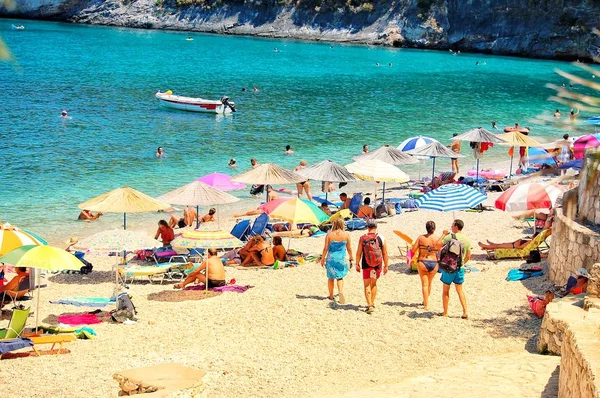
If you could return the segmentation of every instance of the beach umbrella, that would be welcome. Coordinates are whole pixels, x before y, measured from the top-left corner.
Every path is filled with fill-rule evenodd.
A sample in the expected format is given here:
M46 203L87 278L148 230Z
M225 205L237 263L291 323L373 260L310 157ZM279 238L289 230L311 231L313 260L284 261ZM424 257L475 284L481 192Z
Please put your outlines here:
M82 266L81 261L72 254L63 249L45 245L27 245L19 247L0 257L0 262L7 263L17 267L24 267L48 270L48 271L75 270L79 271ZM39 306L40 294L39 291L37 296L36 313L36 331L39 324ZM38 277L37 286L40 286L40 273L37 273Z
M175 205L196 206L197 216L197 229L199 226L199 206L207 206L232 203L239 201L240 199L227 193L217 189L199 180L197 180L192 182L160 196L158 200Z
M554 206L557 199L562 193L560 189L553 185L544 185L537 183L521 183L512 187L501 194L495 202L495 207L501 210L508 211L522 211L534 209L547 209Z
M324 160L316 164L301 169L296 173L307 178L320 181L335 182L347 182L356 181L356 177L349 172L346 168L330 160ZM327 200L328 193L326 190L325 195L325 200Z
M353 157L353 160L357 161L378 160L394 165L409 164L414 164L420 162L415 157L411 156L404 152L388 145L385 145L376 149L376 150Z
M198 180L208 185L221 191L227 192L235 190L245 189L246 185L242 183L232 181L232 176L222 173L215 172L198 178Z
M126 214L131 213L152 212L161 210L165 210L171 207L168 203L162 202L132 188L128 187L121 187L108 192L91 199L78 205L79 209L84 209L107 213L123 213L124 217L124 229L126 229Z
M232 181L249 184L265 185L299 183L305 181L307 178L294 172L289 171L273 163L265 163L232 178Z
M417 156L425 156L429 157L433 159L432 176L432 183L435 176L435 164L436 158L440 157L447 158L461 158L465 156L458 153L456 153L449 149L438 141L436 141L431 143L413 150L407 152L410 154Z
M600 116L593 116L595 117L591 117L585 120L583 123L589 125L593 125L594 127L594 131L597 131L597 126L599 126L600 124Z
M600 134L589 135L583 136L575 140L573 144L574 158L577 159L583 159L587 148L591 148L600 146Z
M517 131L512 131L505 133L497 134L496 136L502 139L504 142L499 144L501 145L513 147L541 147L544 145L535 139L527 135ZM514 154L514 149L511 157L509 175L509 179L512 175L512 169Z
M454 141L464 141L482 143L487 143L492 145L495 143L500 143L504 141L502 140L492 133L480 127L479 127L456 136L451 139ZM475 156L476 160L476 182L479 178L479 168L480 156Z
M418 199L416 203L418 208L433 210L443 212L470 209L480 204L486 200L487 196L483 194L478 190L465 184L445 184L438 188L428 192Z
M401 143L397 148L399 150L403 152L411 151L422 147L432 143L433 142L438 142L436 139L424 136L417 136L408 138Z
M553 154L542 148L530 147L527 151L528 160L532 161L539 162L543 163L556 164Z
M118 252L133 252L144 249L152 249L162 246L162 243L152 238L146 234L129 230L114 229L100 232L85 238L77 242L73 247L77 250L85 250L98 253L107 254ZM115 290L114 295L117 299L119 291L119 271L120 267L119 260L117 256L117 263L114 268L115 272ZM125 255L122 260L125 261Z
M175 238L172 242L172 246L175 247L190 249L199 248L205 249L212 248L218 249L229 248L236 248L243 247L244 243L227 231L219 230L196 230L192 231L186 231L181 235Z
M272 218L281 219L288 221L293 225L300 223L320 224L330 218L314 203L305 199L295 198L290 199L279 199L266 203L260 207Z
M1 256L21 246L36 245L45 245L48 243L40 237L33 233L16 227L8 223L0 223L0 256Z
M405 173L396 167L380 160L369 160L367 161L358 161L345 166L349 171L362 180L379 181L383 182L383 192L382 201L385 197L385 182L396 182L401 183L409 181L410 177Z

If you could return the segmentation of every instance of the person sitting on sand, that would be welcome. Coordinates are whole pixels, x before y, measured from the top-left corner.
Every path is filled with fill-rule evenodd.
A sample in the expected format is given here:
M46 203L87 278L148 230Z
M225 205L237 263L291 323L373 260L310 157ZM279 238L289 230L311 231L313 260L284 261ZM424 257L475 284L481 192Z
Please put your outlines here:
M547 305L554 300L555 294L552 290L548 289L550 290L546 290L544 297L540 297L528 296L528 300L530 304L530 307L533 311L539 318L543 318Z
M424 309L428 311L428 303L432 288L432 282L438 270L438 264L437 253L443 246L439 237L433 235L437 226L434 221L427 221L425 225L427 233L418 237L414 242L412 249L413 254L418 252L417 269L421 281Z
M575 277L569 276L567 283L564 289L565 294L571 294L575 295L588 292L587 290L589 279L589 275L586 269L582 267L578 269Z
M191 283L204 283L208 288L217 287L221 287L226 285L226 280L225 270L222 262L217 255L217 249L213 248L207 250L208 254L208 258L203 261L199 267L199 268L191 272L183 282L174 285L174 288L179 289L183 289L187 285ZM200 271L206 270L204 274Z
M347 194L343 192L339 196L340 200L343 202L340 208L340 210L349 209L351 201L350 197L349 199L347 195Z
M271 185L267 185L267 200L268 202L279 199L279 194L273 189Z
M273 237L273 252L275 259L275 260L282 261L287 261L287 252L285 248L282 243L282 239L280 236L277 236Z
M552 221L553 217L549 217L546 221L543 230L538 231L533 235L531 239L518 239L512 242L500 243L496 243L486 240L487 243L477 242L481 249L486 250L493 250L502 248L517 249L521 249L526 247L538 234L547 229L551 231Z
M196 209L190 207L183 210L183 217L177 217L176 215L172 215L168 223L169 227L173 228L177 227L182 228L189 226L192 226L197 217Z
M97 219L103 215L102 211L95 214L94 214L89 210L83 209L80 213L77 220L81 220L92 221Z
M16 267L15 271L17 275L12 278L6 285L0 287L0 293L4 293L8 296L15 298L20 298L24 296L28 292L28 288L20 288L21 283L29 276L28 268L24 267ZM4 276L4 268L2 268L0 273Z
M320 206L320 208L323 212L329 216L333 215L332 214L330 209L326 202L322 202Z
M272 232L270 236L277 237L294 237L307 236L309 237L320 231L319 227L313 225L311 226L305 226L300 229L297 228L285 231Z
M360 207L358 211L357 216L361 218L368 219L374 218L373 212L373 208L370 205L370 198L366 196L363 202L364 204Z
M211 208L208 213L201 218L201 222L203 223L215 221L215 217L214 216L216 212L216 210L215 208Z
M170 246L171 241L174 240L175 236L173 228L171 228L165 220L160 220L158 223L159 226L155 235L154 239L158 239L160 235L162 242L164 247Z
M255 242L248 250L248 255L243 261L241 265L244 266L252 265L263 266L270 266L274 264L275 260L273 253L273 250L270 243L264 240L263 236L257 235L251 239Z

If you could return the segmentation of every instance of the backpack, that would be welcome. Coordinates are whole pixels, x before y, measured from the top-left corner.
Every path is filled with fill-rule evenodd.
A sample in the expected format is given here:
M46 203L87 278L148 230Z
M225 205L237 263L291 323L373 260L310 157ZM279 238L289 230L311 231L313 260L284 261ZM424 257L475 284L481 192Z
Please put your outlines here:
M380 267L382 264L383 257L382 248L382 242L380 237L377 234L369 233L360 238L363 249L363 257L365 261L368 266L373 268Z
M446 243L442 248L440 253L440 257L438 263L440 269L444 271L449 273L453 273L457 271L462 267L463 257L463 244L459 241L453 232L451 235L451 240Z
M128 293L124 292L122 292L118 294L117 301L117 310L125 310L130 311L133 315L137 314L137 313L136 309Z

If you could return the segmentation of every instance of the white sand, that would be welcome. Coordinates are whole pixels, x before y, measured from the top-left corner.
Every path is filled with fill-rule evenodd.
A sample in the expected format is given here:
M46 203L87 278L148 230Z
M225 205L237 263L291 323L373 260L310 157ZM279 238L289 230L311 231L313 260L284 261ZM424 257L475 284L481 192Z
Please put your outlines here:
M386 236L391 256L390 272L379 280L376 313L369 315L363 312L365 302L360 275L353 270L345 280L346 305L332 305L327 298L326 272L316 263L280 270L240 270L228 268L227 275L241 284L255 286L243 294L227 293L201 301L163 302L147 300L148 294L172 289L170 284L133 283L129 290L138 309L139 322L134 325L106 324L92 325L98 334L97 340L79 340L68 345L70 354L2 360L1 389L19 397L79 396L100 397L115 396L118 388L111 375L118 370L169 362L178 362L207 371L206 381L212 397L269 396L321 396L347 392L394 381L416 374L428 374L435 368L457 364L473 358L532 350L540 321L529 312L525 295L531 292L542 293L546 278L533 278L522 283L504 281L508 269L520 265L523 261L486 262L475 242L484 239L509 241L523 236L521 224L502 211L487 211L480 213L456 212L456 217L465 221L464 233L472 240L474 257L470 265L486 271L467 274L464 286L469 306L469 321L460 320L461 310L455 291L451 289L449 319L436 316L442 310L440 277L434 281L429 313L417 305L422 301L420 283L417 274L407 274L404 259L398 257L398 245L403 244L391 231L397 228L414 237L423 233L426 220L436 220L439 233L450 226L453 215L421 210L386 219L380 223L379 232ZM91 275L54 275L47 278L48 287L42 290L41 317L79 311L86 308L48 304L48 300L76 296L109 296L113 289L112 258L88 256L95 266ZM321 238L293 239L291 247L305 252L320 253L325 239ZM352 234L355 251L360 231ZM491 205L497 194L492 194L487 204ZM62 242L69 237L56 237Z

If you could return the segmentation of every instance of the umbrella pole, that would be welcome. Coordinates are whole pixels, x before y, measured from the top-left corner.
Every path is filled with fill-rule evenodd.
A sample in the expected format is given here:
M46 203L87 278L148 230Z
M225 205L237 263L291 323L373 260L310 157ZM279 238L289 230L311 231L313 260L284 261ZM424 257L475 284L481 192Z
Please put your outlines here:
M196 208L197 218L196 229L198 229L200 224L199 221L199 205L197 205Z
M432 179L431 180L433 185L433 182L435 174L435 165L436 159L437 158L433 157L433 162L432 175Z
M385 198L385 182L383 182L382 200L382 204L384 202Z
M39 308L40 300L41 280L41 270L36 270L37 276L37 289L38 289L36 301L36 335L38 331L39 321Z
M513 150L513 155L511 157L509 172L509 179L511 179L512 175L512 170L514 154L514 148Z
M128 229L127 228L126 219L126 213L124 213L124 230Z
M477 185L479 185L478 181L479 175L479 157L476 161L476 181Z

